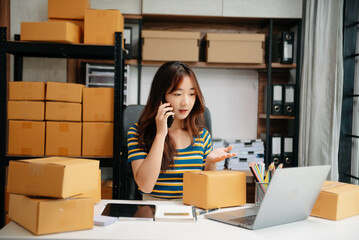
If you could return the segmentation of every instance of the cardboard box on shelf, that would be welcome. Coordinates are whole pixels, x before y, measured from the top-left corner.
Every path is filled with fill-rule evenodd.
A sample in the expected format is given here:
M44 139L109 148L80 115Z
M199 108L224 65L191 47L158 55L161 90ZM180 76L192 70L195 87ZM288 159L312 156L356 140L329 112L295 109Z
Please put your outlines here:
M42 101L8 101L8 119L13 120L44 120L45 107L45 103Z
M45 100L45 82L25 82L15 81L17 82L11 81L13 82L9 82L9 100Z
M113 187L113 181L109 181L108 179L108 181L102 180L101 183L101 198L104 199L110 199L114 198L112 197Z
M312 209L311 216L314 216L332 220L338 220L349 217L354 216L359 214L359 186L357 185L338 182L332 181L325 181L320 192L318 197Z
M69 0L48 0L48 18L52 18L71 19L84 19L85 10L90 8L90 0L75 0L77 1Z
M14 194L10 194L10 203L9 216L11 219L30 231L35 234L46 234L69 231L88 229L94 228L93 227L94 203L92 198L76 198L62 199L38 198Z
M82 126L82 122L68 122L46 121L46 139L45 156L81 156L81 146Z
M83 122L113 122L114 116L114 88L83 88Z
M84 29L84 20L68 19L61 19L51 18L47 20L50 22L69 22L73 24L74 24L80 28L80 43L83 43Z
M82 93L84 87L86 87L82 84L71 83L51 82L47 82L46 93L46 100L51 101L73 102L78 103L82 103Z
M200 172L185 172L183 178L183 203L189 205L193 205L200 208L206 209L226 207L237 206L246 204L246 173L238 171L202 171Z
M264 48L265 34L246 34L224 33L206 33L207 47L207 62L222 63L242 63L259 64L264 62Z
M46 115L45 119L47 120L62 121L81 121L82 119L82 104L80 103L59 102L55 102L50 101L46 102Z
M24 160L10 161L9 165L8 182L7 189L9 193L21 194L26 195L59 198L66 198L88 192L98 188L98 179L99 161L95 160L58 157L52 157L48 158L30 159Z
M114 45L115 36L115 32L123 32L124 28L124 18L119 10L110 10L90 9L85 10L84 31L84 44L97 44Z
M9 126L8 149L8 155L27 155L42 156L44 155L45 137L45 121L27 121L9 120Z
M142 60L169 61L192 61L194 62L199 61L199 48L200 32L194 32L172 31L148 30L142 30L143 45Z
M21 22L21 40L26 41L44 41L49 42L72 43L80 43L81 37L81 32L80 28L76 25L72 23L68 22Z
M95 122L83 122L83 127L82 150L82 156L105 156L103 157L113 156L113 123Z

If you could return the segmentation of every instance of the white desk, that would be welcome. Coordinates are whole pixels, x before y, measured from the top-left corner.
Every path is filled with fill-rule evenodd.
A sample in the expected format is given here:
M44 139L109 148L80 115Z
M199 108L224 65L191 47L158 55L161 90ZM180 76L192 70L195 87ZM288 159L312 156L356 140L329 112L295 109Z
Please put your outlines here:
M339 221L333 221L310 217L307 220L268 228L253 231L213 221L206 219L202 216L199 217L197 222L160 222L138 221L119 221L108 226L102 227L94 226L93 230L86 230L36 236L22 227L15 223L11 222L0 230L0 239L157 239L176 239L183 240L192 239L201 240L214 239L218 240L227 239L262 239L264 240L277 239L275 240L288 239L292 240L297 239L305 240L316 239L326 239L355 240L359 239L359 215L354 217L349 218ZM103 205L108 202L129 202L122 200L104 200L95 206L95 214L98 214ZM163 204L181 204L181 202L169 201L149 201L146 203ZM220 211L233 210L232 209L221 209Z

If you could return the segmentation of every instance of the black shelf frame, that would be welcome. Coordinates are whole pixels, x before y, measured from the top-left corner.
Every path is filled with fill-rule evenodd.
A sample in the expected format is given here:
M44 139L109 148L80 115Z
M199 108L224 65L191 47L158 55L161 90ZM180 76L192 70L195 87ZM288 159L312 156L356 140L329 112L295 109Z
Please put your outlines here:
M100 166L113 166L113 199L120 198L120 180L121 138L122 127L120 123L122 119L122 113L124 108L123 101L124 77L124 51L122 45L122 32L115 32L115 45L95 45L34 42L7 41L6 27L0 27L0 229L5 225L5 180L6 168L11 160L17 160L31 157L29 156L7 156L7 101L8 97L7 64L7 54L13 54L15 59L14 64L14 81L22 81L22 57L71 58L76 59L91 59L114 60L115 72L114 105L114 131L113 158L93 158L100 160Z

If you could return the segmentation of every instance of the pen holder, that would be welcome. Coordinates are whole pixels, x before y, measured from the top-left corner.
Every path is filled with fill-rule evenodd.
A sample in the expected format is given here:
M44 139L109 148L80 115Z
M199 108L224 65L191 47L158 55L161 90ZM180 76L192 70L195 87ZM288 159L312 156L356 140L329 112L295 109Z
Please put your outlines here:
M260 206L263 200L265 194L268 187L269 183L256 182L255 180L255 204L256 206Z

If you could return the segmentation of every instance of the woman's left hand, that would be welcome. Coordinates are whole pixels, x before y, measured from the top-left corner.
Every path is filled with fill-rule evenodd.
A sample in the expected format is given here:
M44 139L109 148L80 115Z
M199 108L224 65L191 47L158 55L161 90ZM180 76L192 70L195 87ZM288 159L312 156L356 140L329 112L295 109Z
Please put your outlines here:
M217 148L213 150L212 151L207 157L206 161L212 163L218 162L237 155L235 154L237 153L228 153L232 150L233 146L228 146L230 147L222 148Z

